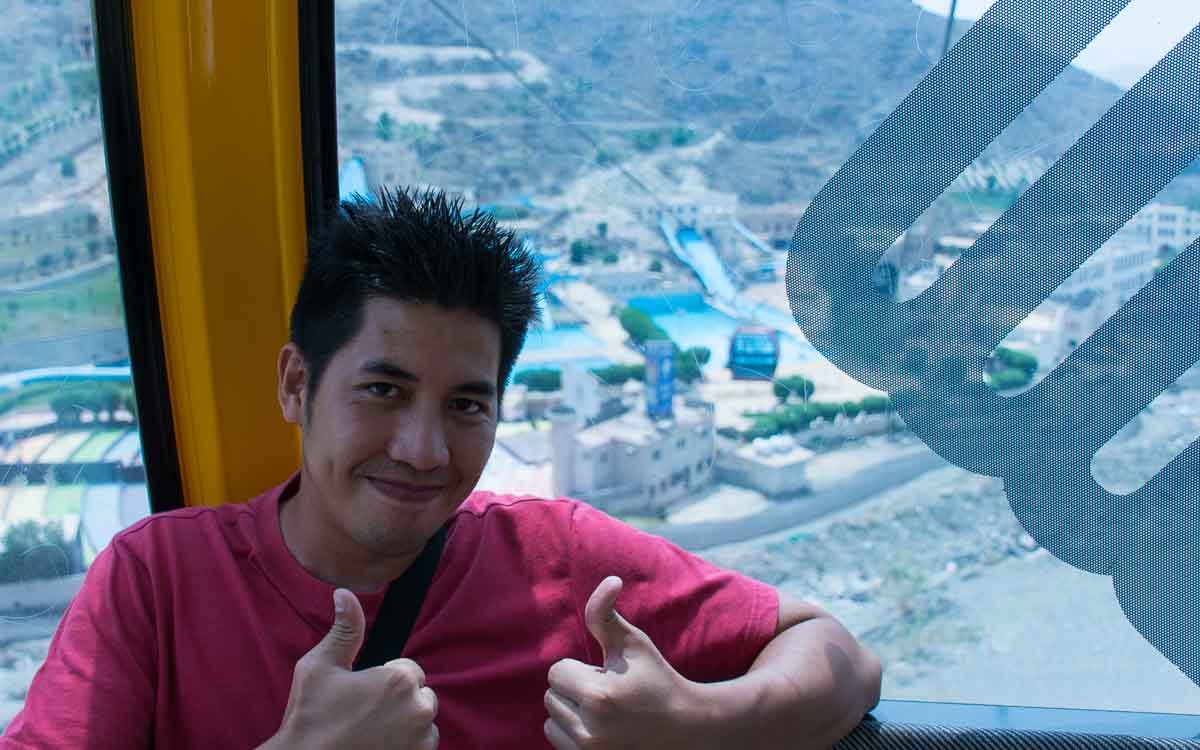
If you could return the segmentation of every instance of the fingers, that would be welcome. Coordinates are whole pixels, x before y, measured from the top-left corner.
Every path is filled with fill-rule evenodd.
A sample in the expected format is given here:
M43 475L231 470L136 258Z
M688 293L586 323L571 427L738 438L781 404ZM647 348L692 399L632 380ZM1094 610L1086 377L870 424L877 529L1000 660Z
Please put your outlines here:
M335 616L334 622L327 634L310 653L315 658L323 662L341 667L348 670L352 668L354 660L363 643L365 628L365 617L359 600L351 591L339 587L333 593Z
M418 746L419 750L436 750L438 746L440 737L439 731L436 724L432 724Z
M431 722L437 717L439 703L436 694L431 688L424 687L419 690L419 700L423 706L427 708L430 718Z
M623 580L616 576L608 576L599 583L589 598L585 610L585 620L593 634L603 643L603 639L596 633L596 627L606 632L624 621L615 610L616 601L623 587Z
M555 723L553 719L547 719L544 725L544 732L547 739L555 750L582 750L580 746L575 742L571 738L564 730Z
M562 659L551 666L548 672L548 682L551 689L559 695L575 703L579 703L588 687L595 684L598 673L604 672L601 668L572 659Z
M570 737L584 737L586 730L578 705L572 701L562 696L551 689L546 691L544 698L544 704L551 721L564 731Z
M624 583L618 576L609 576L600 582L589 598L585 608L585 623L589 631L601 646L604 657L604 668L620 672L625 671L624 648L632 636L636 639L641 632L620 615L615 608L616 602Z
M397 671L409 677L413 685L418 688L425 688L426 680L426 675L424 671L417 662L407 658L399 658L388 661L380 668Z

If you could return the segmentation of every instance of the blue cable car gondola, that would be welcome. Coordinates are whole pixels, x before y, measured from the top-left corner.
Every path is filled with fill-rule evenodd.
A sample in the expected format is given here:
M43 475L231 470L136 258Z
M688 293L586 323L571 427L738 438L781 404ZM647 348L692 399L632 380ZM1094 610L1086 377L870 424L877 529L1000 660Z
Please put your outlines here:
M773 378L779 358L779 332L770 328L755 326L740 326L731 338L728 363L734 379L769 380Z

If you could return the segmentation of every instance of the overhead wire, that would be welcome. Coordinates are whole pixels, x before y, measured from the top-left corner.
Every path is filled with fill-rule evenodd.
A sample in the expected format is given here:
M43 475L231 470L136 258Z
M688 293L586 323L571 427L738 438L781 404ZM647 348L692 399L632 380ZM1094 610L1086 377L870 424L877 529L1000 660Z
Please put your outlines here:
M563 122L570 130L583 139L599 153L602 149L601 144L588 132L573 121L552 102L540 92L534 88L521 76L519 71L500 55L495 48L468 27L464 20L457 17L438 0L427 0L433 7L456 26L460 26L470 42L475 46L483 50L520 85L522 89ZM626 178L650 197L662 211L667 209L667 203L650 187L621 163L617 162L614 166Z

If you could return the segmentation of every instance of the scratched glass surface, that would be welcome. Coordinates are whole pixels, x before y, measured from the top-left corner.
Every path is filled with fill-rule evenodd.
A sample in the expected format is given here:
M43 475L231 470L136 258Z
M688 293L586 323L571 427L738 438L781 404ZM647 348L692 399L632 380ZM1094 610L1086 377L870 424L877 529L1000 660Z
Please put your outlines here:
M792 318L784 278L793 229L818 191L992 3L960 0L948 25L949 0L687 0L507 0L336 0L336 30L339 185L344 198L382 184L446 188L515 230L542 258L545 280L542 325L530 334L507 393L495 449L479 486L489 490L579 497L637 526L830 610L883 658L885 698L1193 713L1200 711L1200 690L1135 631L1120 610L1109 578L1078 571L1042 550L1011 513L1000 480L948 466L903 426L886 397L842 373L811 347ZM1134 0L886 252L870 284L902 301L918 296L1200 19L1200 10L1166 0ZM1008 336L989 362L986 380L1003 393L1019 393L1039 382L1200 232L1200 170L1193 164ZM1111 440L1092 462L1096 480L1115 493L1136 490L1200 433L1200 382L1190 370Z
M103 144L90 3L80 0L47 3L28 0L0 1L0 227L0 732L20 708L34 673L44 659L51 635L92 560L118 531L149 513L118 277Z

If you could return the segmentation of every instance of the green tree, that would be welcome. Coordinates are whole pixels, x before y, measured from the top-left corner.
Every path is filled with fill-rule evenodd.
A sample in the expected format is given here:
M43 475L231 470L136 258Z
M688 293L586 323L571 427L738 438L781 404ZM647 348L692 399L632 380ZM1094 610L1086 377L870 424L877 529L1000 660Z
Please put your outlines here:
M663 266L660 260L656 259L651 262L649 267L649 271L655 273L659 273L663 271Z
M588 242L581 240L573 240L570 246L570 262L575 265L581 265L586 263L594 253L594 247Z
M599 222L596 226L597 234L601 239L607 238L608 228L607 222Z
M711 351L705 347L693 347L686 350L681 351L676 348L674 359L675 377L682 382L691 383L702 378L702 366L711 359Z
M520 372L513 378L513 382L519 384L527 386L531 391L548 392L556 391L561 389L561 371L554 369L533 369Z
M632 137L634 148L640 151L646 152L654 150L661 144L662 134L661 130L644 130L634 131Z
M812 396L815 389L814 383L803 376L795 375L778 379L773 386L773 393L781 404L786 402L793 394L806 401Z
M860 403L860 407L863 412L867 414L878 414L888 412L892 410L892 406L889 396L866 396Z
M622 385L631 379L641 382L645 381L645 364L615 364L611 366L590 370L596 377L607 385Z
M72 573L67 542L60 522L54 521L44 524L29 520L11 525L4 534L0 551L0 583L9 583L32 580L55 578Z
M60 173L63 178L68 179L74 179L77 175L77 169L74 159L67 157L60 162Z
M636 308L626 307L620 311L618 318L623 328L633 341L639 346L649 339L669 339L668 335L647 315Z
M686 145L694 139L695 135L695 131L689 128L677 127L671 132L671 144L676 147L681 147Z
M62 77L65 84L73 106L78 106L90 104L96 101L99 95L99 87L97 69L93 66L88 68L66 70L62 72Z
M989 368L995 370L1014 369L1027 373L1031 376L1038 370L1038 360L1032 355L1005 347L998 347L988 362Z
M991 387L998 391L1002 391L1021 387L1029 383L1032 378L1031 374L1027 372L1015 369L1004 369L991 374L987 379Z
M103 412L106 421L112 421L114 417L115 411L119 409L123 400L121 390L116 384L106 383L97 391L97 401L98 415Z
M376 134L379 139L388 142L393 141L395 137L395 122L391 115L385 111L380 114L377 121Z
M614 252L609 252L604 255L603 262L606 264L616 264L619 259L618 255Z

